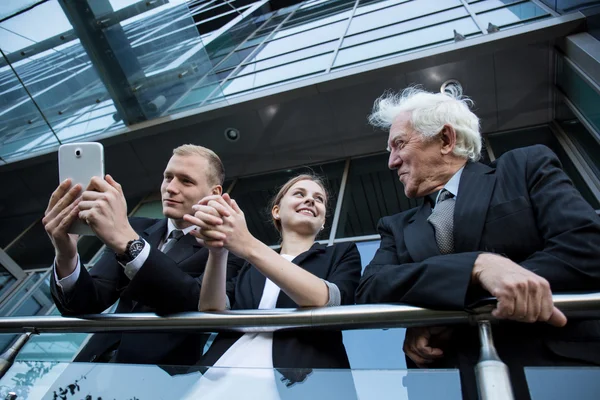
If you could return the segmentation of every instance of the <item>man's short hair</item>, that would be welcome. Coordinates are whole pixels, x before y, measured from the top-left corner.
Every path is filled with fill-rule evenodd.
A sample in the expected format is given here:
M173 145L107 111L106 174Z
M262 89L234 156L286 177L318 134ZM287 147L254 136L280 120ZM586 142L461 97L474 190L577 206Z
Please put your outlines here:
M207 176L211 185L223 185L225 177L225 172L223 164L218 155L213 151L205 147L191 144L185 144L173 149L173 155L186 156L196 155L202 157L207 160L210 170L207 174Z
M372 113L369 117L369 123L374 126L385 129L389 129L396 118L403 112L409 112L412 128L416 131L425 139L433 138L440 132L445 124L451 125L456 132L457 140L453 153L457 156L475 161L480 160L482 143L480 131L479 118L469 109L473 104L472 100L465 97L454 97L445 93L431 93L416 87L409 87L398 93L386 92L375 101Z

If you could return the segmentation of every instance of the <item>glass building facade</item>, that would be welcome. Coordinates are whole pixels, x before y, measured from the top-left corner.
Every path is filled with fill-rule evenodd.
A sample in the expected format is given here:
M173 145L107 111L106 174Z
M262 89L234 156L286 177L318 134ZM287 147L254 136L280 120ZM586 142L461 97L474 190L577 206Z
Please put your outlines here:
M421 200L407 199L395 173L387 168L386 135L367 126L366 118L376 97L385 91L417 84L434 91L451 78L460 82L464 93L474 100L485 141L484 162L490 162L513 148L543 143L557 153L565 171L586 200L600 213L600 58L600 42L586 30L598 19L598 2L527 0L359 0L253 1L233 0L54 0L18 2L0 13L0 181L5 190L0 199L0 316L57 315L49 290L49 274L54 252L40 222L50 194L57 184L56 153L59 144L97 140L105 144L106 168L124 187L131 216L162 217L158 189L162 171L172 148L187 142L206 145L223 157L228 177L224 187L245 211L250 232L268 245L277 246L279 238L269 220L267 201L289 177L309 170L327 178L330 200L327 221L319 239L323 243L357 241L364 269L379 246L378 219L418 206ZM344 331L344 339L360 398L461 398L457 370L428 373L407 373L403 351L404 329ZM32 338L7 376L0 381L0 397L17 388L28 398L40 398L65 384L58 376L99 378L110 375L123 398L142 397L146 377L156 375L156 385L174 385L151 367L101 366L94 373L69 363L89 336L84 334L45 334ZM561 386L547 385L548 377L562 371L528 370L531 391L535 398L561 398ZM599 371L568 372L571 382L578 382L579 398L590 398L597 388ZM103 248L98 239L84 236L78 244L83 263L92 268ZM335 381L335 373L324 371L314 374L325 383ZM0 334L0 347L6 348L16 336ZM95 388L94 394L112 398L118 392ZM408 395L405 382L417 382L417 394ZM127 375L138 392L125 392ZM234 141L224 135L231 128L239 133ZM20 379L18 374L29 374L29 380Z

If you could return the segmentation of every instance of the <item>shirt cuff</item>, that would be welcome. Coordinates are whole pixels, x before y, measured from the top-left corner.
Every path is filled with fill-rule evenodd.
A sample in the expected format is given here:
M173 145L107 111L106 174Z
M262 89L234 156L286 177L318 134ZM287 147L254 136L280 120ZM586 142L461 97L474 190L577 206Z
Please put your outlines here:
M231 310L231 305L229 297L226 295L225 305L225 309L227 310Z
M144 240L144 246L142 250L135 259L126 264L119 263L124 269L125 274L131 281L137 273L145 263L150 253L150 246L148 242Z
M54 261L53 266L53 270L55 281L57 285L60 289L63 295L67 293L72 290L76 283L79 277L81 267L79 255L77 253L77 261L75 270L69 275L59 280L56 270L56 258Z
M337 285L326 280L322 281L327 285L329 293L329 297L328 301L325 305L326 307L339 306L341 305L341 294L339 289Z

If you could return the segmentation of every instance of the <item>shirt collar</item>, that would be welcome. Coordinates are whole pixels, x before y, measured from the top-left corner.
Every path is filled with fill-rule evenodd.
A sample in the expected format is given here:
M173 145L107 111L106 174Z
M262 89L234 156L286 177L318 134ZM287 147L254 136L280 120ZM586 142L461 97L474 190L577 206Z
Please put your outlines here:
M444 188L448 191L453 194L454 198L457 198L458 196L459 187L460 181L461 176L464 169L464 165L463 167L459 169L445 185ZM437 200L441 191L437 195L436 199L436 203L437 205Z
M176 227L170 218L168 220L168 228L167 233L165 237L168 238L172 231L179 228ZM190 226L186 228L182 229L181 229L184 234L185 235L186 235L195 228L197 227L193 225Z

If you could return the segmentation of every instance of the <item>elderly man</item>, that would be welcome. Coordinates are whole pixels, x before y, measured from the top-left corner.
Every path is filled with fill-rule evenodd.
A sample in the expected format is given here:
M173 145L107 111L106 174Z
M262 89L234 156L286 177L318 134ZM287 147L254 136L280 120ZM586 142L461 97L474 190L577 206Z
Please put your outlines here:
M552 292L599 291L600 284L600 219L580 195L562 170L558 158L547 148L540 145L508 151L489 166L479 163L481 144L478 119L469 109L469 102L440 93L434 94L410 87L398 95L385 95L376 101L370 121L373 125L389 129L389 168L396 170L408 198L425 197L420 207L381 219L378 227L382 242L374 258L366 268L357 292L358 303L399 302L436 309L462 310L483 297L493 295L499 300L493 314L497 318L509 320L493 328L499 355L509 366L517 399L529 397L522 366L531 365L600 365L600 324L596 321L570 321L553 305ZM408 328L404 346L405 354L419 367L456 367L460 369L464 398L476 398L473 367L477 361L479 344L476 328L471 327Z

